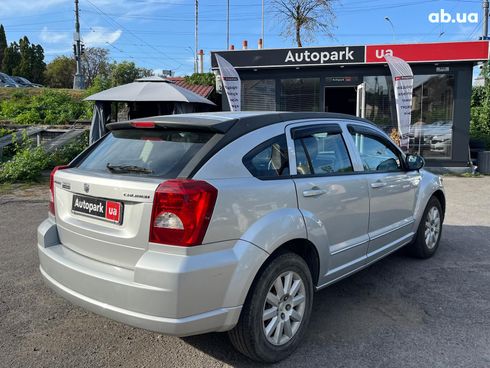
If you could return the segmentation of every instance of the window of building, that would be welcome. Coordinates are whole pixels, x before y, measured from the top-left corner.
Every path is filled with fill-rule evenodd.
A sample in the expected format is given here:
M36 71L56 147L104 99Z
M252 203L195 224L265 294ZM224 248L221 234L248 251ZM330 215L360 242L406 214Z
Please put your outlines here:
M269 140L257 146L244 156L243 161L244 164L253 176L260 178L271 178L285 176L289 176L289 167L288 150L285 135L280 135Z
M320 78L297 78L295 79L284 79L280 80L280 92L279 111L320 111L320 103L319 99L320 89Z
M449 74L438 74L436 75L415 75L412 106L412 119L410 133L410 152L420 154L427 158L436 159L450 159L452 150L452 131L454 104L454 76ZM366 118L373 121L389 134L392 129L397 129L397 119L392 80L391 76L368 76L363 79L366 84Z
M351 133L361 158L365 171L372 172L383 172L402 171L402 166L401 159L398 152L390 146L389 142L386 141L380 137L354 132L352 131Z
M242 110L247 111L276 111L276 84L274 79L264 79L262 80L242 80Z
M324 175L349 172L353 171L352 166L348 152L342 137L341 132L333 132L326 129L322 131L306 132L294 138L297 172L298 175Z

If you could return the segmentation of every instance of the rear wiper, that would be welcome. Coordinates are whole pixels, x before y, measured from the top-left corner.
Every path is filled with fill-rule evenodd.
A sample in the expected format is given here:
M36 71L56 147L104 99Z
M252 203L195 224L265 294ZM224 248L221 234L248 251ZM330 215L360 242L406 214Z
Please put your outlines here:
M113 165L109 163L105 166L112 172L119 173L127 173L131 172L138 173L142 173L149 174L153 173L153 170L146 168L138 166L132 165Z

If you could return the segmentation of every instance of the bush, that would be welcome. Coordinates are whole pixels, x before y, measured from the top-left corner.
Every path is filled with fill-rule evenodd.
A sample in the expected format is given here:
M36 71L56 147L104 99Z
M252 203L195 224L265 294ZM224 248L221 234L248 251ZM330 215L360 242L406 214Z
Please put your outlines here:
M19 124L63 124L73 120L86 119L90 119L91 115L90 104L82 101L65 91L61 91L44 89L42 93L32 96L25 92L13 93L10 99L3 100L0 104L0 119L11 120Z
M470 137L475 140L484 142L487 150L490 150L490 78L488 66L485 66L482 71L485 79L485 86L475 87L474 86L471 101L471 112L470 133Z
M79 139L69 144L64 146L50 154L46 153L42 147L31 147L28 137L24 135L21 143L14 143L15 154L12 159L3 164L0 168L0 183L25 182L30 182L38 180L43 170L52 169L54 166L67 164L88 146L88 132Z
M48 167L50 161L48 156L41 147L32 148L28 147L24 147L16 153L13 158L2 166L0 172L0 182L3 183L7 182L9 183L19 181L34 181L38 179L41 173L41 171Z
M1 138L14 132L12 131L14 130L12 130L5 128L0 128L0 138Z

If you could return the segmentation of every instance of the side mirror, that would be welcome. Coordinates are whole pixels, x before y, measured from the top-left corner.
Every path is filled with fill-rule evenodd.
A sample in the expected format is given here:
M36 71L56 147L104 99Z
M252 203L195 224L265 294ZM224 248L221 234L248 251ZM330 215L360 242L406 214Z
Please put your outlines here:
M424 158L419 155L415 154L407 154L406 157L406 165L409 171L418 170L419 170L424 167L425 163L425 162Z

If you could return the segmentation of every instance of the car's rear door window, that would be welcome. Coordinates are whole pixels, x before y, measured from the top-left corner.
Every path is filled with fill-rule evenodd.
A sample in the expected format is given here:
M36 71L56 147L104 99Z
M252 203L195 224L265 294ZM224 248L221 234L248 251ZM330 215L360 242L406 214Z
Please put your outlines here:
M292 136L294 140L297 174L300 175L324 175L346 173L354 171L352 165L344 140L343 141L342 132L339 126L331 125L325 126L315 126L298 128L292 131Z
M253 176L263 179L281 177L289 175L289 163L287 143L285 135L284 134L268 140L257 146L244 156L243 161L244 164Z
M180 172L186 165L212 137L214 133L195 131L148 129L126 129L112 131L92 150L79 163L77 167L84 170L115 173L116 174L148 176L171 178L177 177Z

